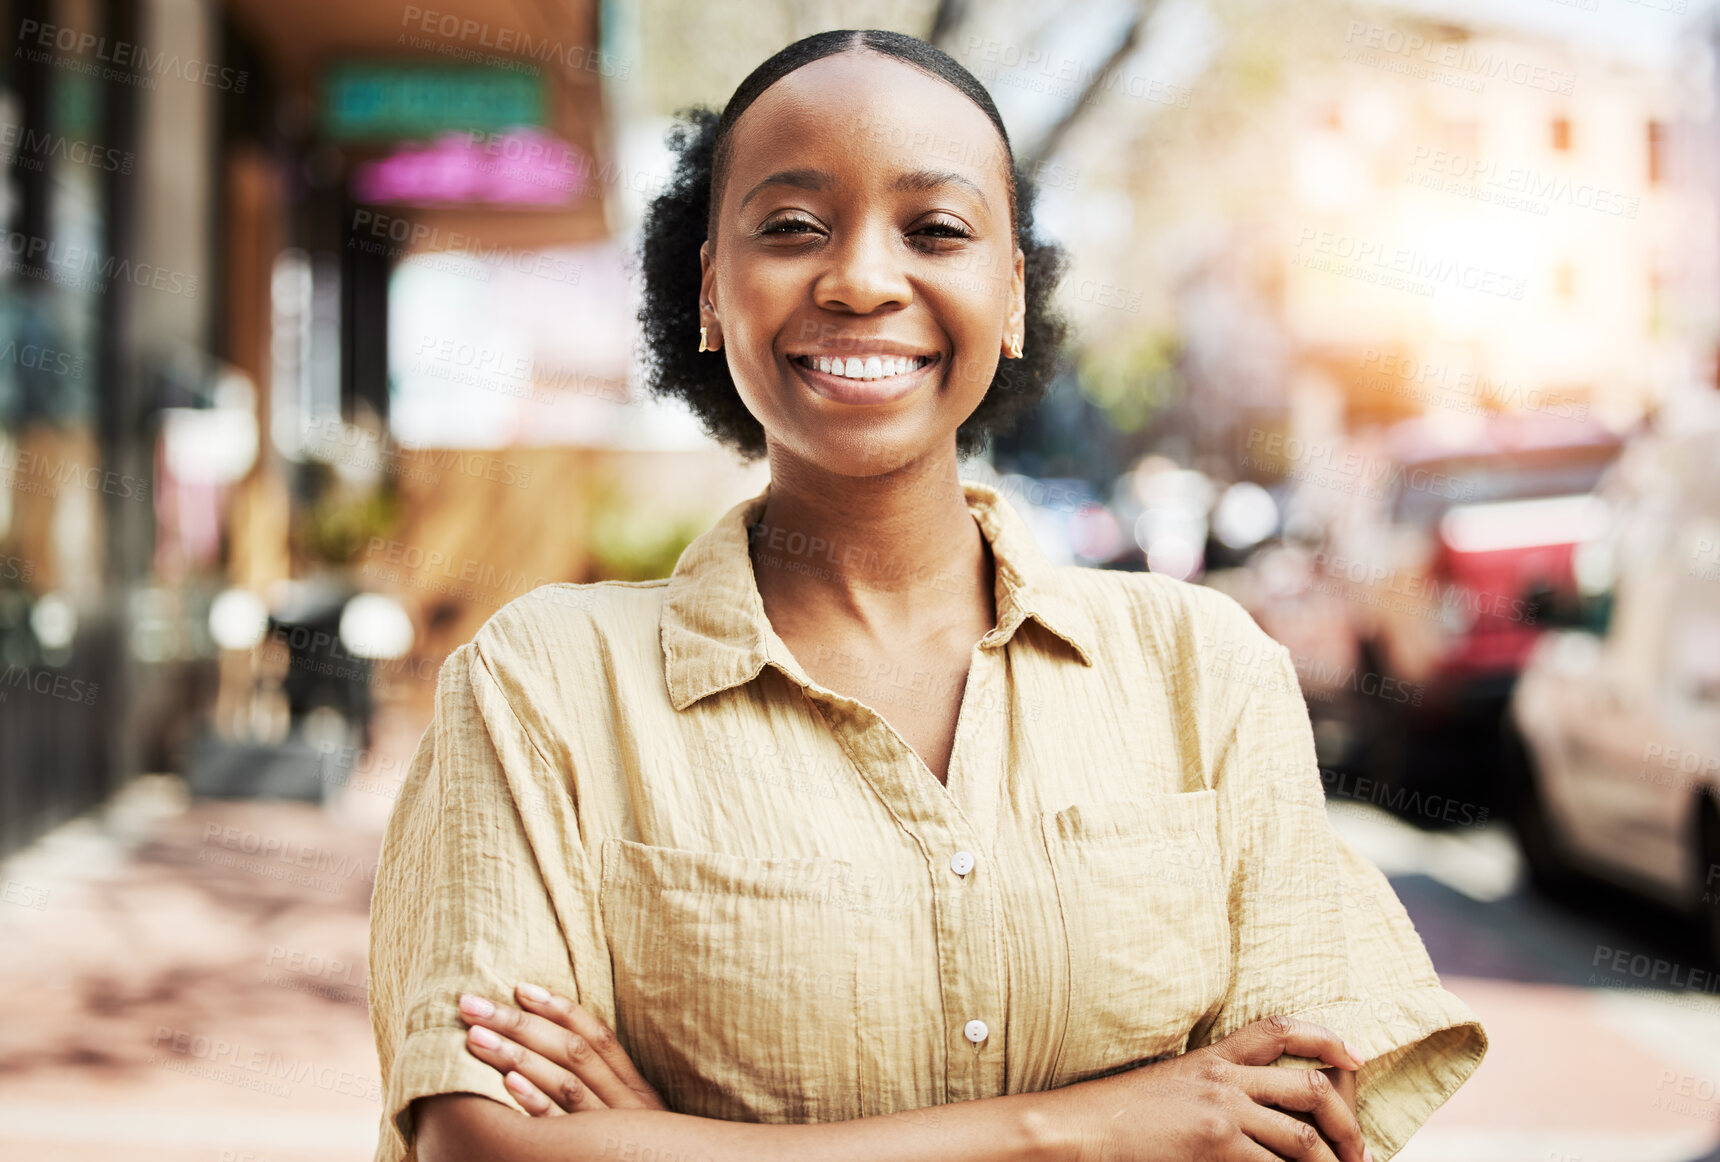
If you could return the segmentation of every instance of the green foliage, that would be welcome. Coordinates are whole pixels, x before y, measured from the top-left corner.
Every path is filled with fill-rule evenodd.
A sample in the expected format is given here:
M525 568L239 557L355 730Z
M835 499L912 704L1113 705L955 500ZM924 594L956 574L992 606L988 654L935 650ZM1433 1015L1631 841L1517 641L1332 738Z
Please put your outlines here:
M1135 331L1118 338L1115 342L1083 352L1080 359L1080 381L1083 394L1105 413L1108 421L1119 433L1134 433L1146 427L1157 413L1180 397L1184 386L1178 364L1181 344L1177 335L1167 331Z
M312 464L305 467L311 474L315 499L308 505L299 508L294 521L293 538L294 548L301 557L336 565L351 563L359 557L372 537L388 537L396 527L401 515L401 505L397 492L387 485L356 487L343 484L328 465Z
M685 547L709 526L708 518L681 513L671 514L632 501L618 488L603 489L593 498L590 529L590 544L596 572L594 579L623 580L650 580L669 576Z

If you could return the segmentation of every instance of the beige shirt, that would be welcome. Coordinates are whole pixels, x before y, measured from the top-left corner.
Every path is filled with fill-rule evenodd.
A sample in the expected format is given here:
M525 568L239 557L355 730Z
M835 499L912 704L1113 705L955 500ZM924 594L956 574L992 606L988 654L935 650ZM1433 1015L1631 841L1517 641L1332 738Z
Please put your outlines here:
M1487 1039L1471 1011L1443 988L1387 880L1329 828L1307 714L1288 654L1226 596L1159 576L1051 566L1005 499L967 484L967 502L995 557L997 624L974 648L945 787L888 725L889 708L924 694L931 677L903 671L855 674L862 701L817 686L771 628L754 581L747 541L766 494L737 506L687 549L669 580L544 586L505 606L442 666L433 723L422 739L385 835L371 917L371 1007L386 1104L376 1159L393 1162L408 1154L409 1103L424 1095L468 1091L516 1106L497 1072L468 1053L456 999L466 990L507 1002L520 981L574 996L608 1024L673 1110L716 1118L780 1123L840 1120L1059 1086L1210 1043L1266 1015L1284 1013L1331 1026L1370 1060L1360 1076L1359 1119L1377 1159L1388 1159L1479 1064ZM759 550L797 569L855 566L855 551L773 534ZM884 548L867 568L891 567Z

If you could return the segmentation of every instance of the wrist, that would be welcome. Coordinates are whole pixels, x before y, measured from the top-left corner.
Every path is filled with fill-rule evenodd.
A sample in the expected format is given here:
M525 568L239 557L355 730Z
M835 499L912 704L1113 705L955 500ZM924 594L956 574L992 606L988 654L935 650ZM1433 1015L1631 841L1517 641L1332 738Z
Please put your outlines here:
M1019 1148L1014 1155L1026 1162L1079 1162L1081 1137L1062 1113L1062 1105L1051 1092L1020 1095L1015 1121Z

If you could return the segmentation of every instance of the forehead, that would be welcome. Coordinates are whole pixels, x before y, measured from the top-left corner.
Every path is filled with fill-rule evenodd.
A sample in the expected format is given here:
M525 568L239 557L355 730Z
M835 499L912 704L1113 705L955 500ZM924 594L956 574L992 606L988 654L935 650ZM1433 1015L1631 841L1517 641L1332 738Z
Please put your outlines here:
M726 192L747 177L794 165L862 161L880 175L927 169L958 172L981 184L998 208L1007 204L1005 181L1009 168L1001 136L985 112L956 88L904 62L871 51L854 51L823 58L788 74L760 95L735 124L731 137Z

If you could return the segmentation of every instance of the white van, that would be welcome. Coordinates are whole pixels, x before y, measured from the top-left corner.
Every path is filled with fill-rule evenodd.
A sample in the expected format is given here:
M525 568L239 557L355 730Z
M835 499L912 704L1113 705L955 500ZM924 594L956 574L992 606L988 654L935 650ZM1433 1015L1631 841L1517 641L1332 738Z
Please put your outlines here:
M1514 691L1507 731L1506 793L1533 881L1553 892L1570 886L1575 873L1591 874L1654 897L1691 914L1705 927L1716 958L1720 956L1720 431L1675 440L1650 438L1632 442L1596 488L1606 507L1605 532L1579 546L1573 563L1583 608L1561 611L1558 630L1542 635Z

